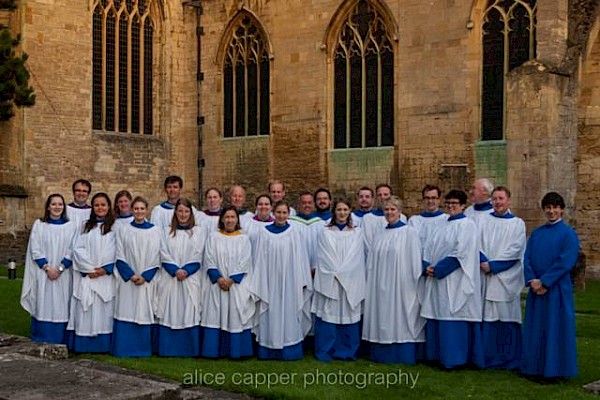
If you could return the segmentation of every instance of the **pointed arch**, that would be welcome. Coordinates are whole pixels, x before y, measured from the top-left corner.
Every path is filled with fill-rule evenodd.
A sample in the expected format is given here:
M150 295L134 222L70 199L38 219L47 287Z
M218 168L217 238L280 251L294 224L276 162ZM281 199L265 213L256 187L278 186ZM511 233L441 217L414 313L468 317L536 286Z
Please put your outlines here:
M342 3L328 27L325 39L325 45L333 74L332 96L333 132L333 147L337 149L350 148L382 147L394 145L394 89L395 47L397 27L386 5L382 2L370 0L355 0Z
M155 103L154 99L155 71L155 48L158 40L157 29L163 18L164 12L159 0L95 0L92 5L92 62L93 66L92 95L92 129L110 132L145 134L152 134L154 130L154 114Z
M259 20L251 11L241 8L231 19L222 36L215 61L222 71L223 87L223 136L227 138L268 135L270 131L270 88L271 62L272 56L271 45L266 32Z

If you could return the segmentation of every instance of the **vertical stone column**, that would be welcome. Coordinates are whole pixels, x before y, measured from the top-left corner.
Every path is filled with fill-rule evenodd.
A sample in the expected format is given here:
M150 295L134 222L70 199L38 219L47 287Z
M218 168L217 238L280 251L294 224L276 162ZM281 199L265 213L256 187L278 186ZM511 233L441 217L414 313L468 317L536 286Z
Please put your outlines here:
M537 0L537 25L536 29L537 49L537 59L546 65L554 67L559 65L565 56L567 49L568 25L568 0Z
M571 218L577 185L577 170L576 166L577 142L576 107L574 103L572 77L550 73L548 67L538 61L530 61L509 73L507 80L507 127L506 131L507 145L508 183L514 192L513 203L518 214L534 224L544 220L539 208L540 198L548 191L556 191L562 194L567 204L567 219Z

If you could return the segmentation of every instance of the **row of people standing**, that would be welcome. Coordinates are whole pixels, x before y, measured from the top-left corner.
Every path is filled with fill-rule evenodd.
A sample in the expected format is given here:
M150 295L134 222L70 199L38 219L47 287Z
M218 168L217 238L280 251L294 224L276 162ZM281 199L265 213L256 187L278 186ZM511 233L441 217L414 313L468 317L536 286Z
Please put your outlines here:
M485 308L488 300L510 297L512 305L505 307L512 320L504 321L498 316L489 318L491 322L507 322L518 325L514 295L519 268L519 250L512 248L513 253L497 256L503 238L489 240L491 247L486 251L472 219L463 219L467 196L457 190L445 196L450 218L437 210L428 210L411 218L409 225L415 225L416 229L396 229L404 226L399 199L386 203L384 225L373 231L378 233L365 241L366 234L336 216L338 206L350 209L350 204L342 202L333 207L335 217L317 241L318 251L313 252L315 261L311 260L311 251L296 250L297 254L288 261L292 268L280 277L279 292L271 293L268 285L261 288L258 282L268 282L281 271L281 260L274 256L275 244L295 235L281 233L297 231L295 238L282 247L281 258L292 250L290 243L305 243L306 229L294 228L283 216L277 221L277 207L272 217L265 212L270 199L264 195L257 199L257 214L252 219L263 223L249 225L248 232L256 238L256 243L267 243L265 251L254 248L255 263L261 253L264 257L255 266L267 266L272 259L278 259L272 271L267 268L252 268L252 277L257 283L253 286L255 299L261 289L263 298L253 306L258 307L257 336L264 358L297 359L301 341L310 325L310 310L315 316L317 355L323 359L356 357L356 344L336 343L336 338L360 337L357 330L364 301L363 338L371 342L371 355L374 360L386 362L414 362L426 335L426 357L440 362L448 368L469 362L491 366L514 363L518 345L517 329L490 323L486 332ZM349 278L348 271L360 271L359 243L370 250L366 267L366 278L361 290L360 279ZM212 276L211 280L222 292L237 286L233 276ZM310 308L311 279L303 279L312 266L316 270L314 285L315 294ZM513 288L501 294L504 283L501 278L509 269L512 274ZM524 225L515 218L514 233L513 237L524 237ZM438 190L422 191L425 204L432 201L426 197L441 197ZM300 201L297 221L311 221ZM273 325L284 326L289 324L292 331L272 332L266 328ZM489 221L514 219L501 210ZM308 254L308 269L304 267L298 254ZM359 225L365 215L375 213L352 213ZM289 284L296 289L292 304L287 304L291 288ZM252 227L273 223L272 229L256 229ZM472 270L471 265L481 265L482 275ZM487 279L497 278L501 283L488 285ZM438 221L441 229L433 229L430 221ZM492 349L486 358L481 346ZM425 259L425 278L419 262ZM490 230L497 235L503 230L497 227ZM429 240L424 232L429 230L432 236ZM500 194L510 195L509 191L499 190ZM343 266L352 260L354 267ZM481 212L490 215L489 208ZM505 353L510 347L513 355ZM532 287L538 284L532 279Z

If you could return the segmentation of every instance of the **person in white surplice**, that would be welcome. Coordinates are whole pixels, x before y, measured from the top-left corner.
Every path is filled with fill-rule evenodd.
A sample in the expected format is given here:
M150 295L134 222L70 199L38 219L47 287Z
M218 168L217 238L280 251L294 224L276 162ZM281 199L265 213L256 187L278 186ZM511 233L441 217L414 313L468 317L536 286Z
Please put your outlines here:
M69 322L67 327L68 341L69 350L82 353L109 353L111 346L114 308L115 284L112 274L114 269L116 245L114 227L115 222L111 208L111 201L107 194L102 192L94 195L91 202L92 208L90 217L80 229L74 241L73 248L73 292Z
M420 317L421 306L418 294L419 282L422 278L421 251L419 235L416 229L405 224L401 218L402 202L397 196L391 196L383 205L387 226L377 233L373 241L367 260L367 280L362 339L369 342L370 357L373 362L415 364L421 345L425 340L425 320Z
M356 359L360 341L360 323L366 283L365 266L365 251L364 240L360 228L354 227L351 215L351 205L347 199L337 199L333 205L333 216L331 222L324 228L317 245L317 254L312 311L315 315L315 357L322 361L330 361L334 359L352 360Z

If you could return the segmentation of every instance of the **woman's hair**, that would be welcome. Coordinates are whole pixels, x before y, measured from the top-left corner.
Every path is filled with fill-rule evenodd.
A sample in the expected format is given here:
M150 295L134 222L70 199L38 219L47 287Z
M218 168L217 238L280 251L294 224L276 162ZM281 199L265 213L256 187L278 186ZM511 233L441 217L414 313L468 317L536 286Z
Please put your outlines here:
M131 202L132 201L132 197L131 193L127 190L121 190L115 195L114 204L114 216L116 217L120 216L120 212L118 204L118 200L122 197L124 196L128 198Z
M542 209L549 205L557 206L564 210L565 207L565 203L563 198L559 193L555 192L548 192L543 198L541 202Z
M67 206L65 202L64 198L61 194L55 193L50 195L49 195L46 201L44 211L44 215L41 220L43 222L47 222L50 218L50 212L48 209L53 198L57 197L61 199L63 203L63 210L61 214L61 218L66 221L68 221L69 220L67 216Z
M272 200L270 196L266 194L261 194L263 195L259 195L255 200L255 207L257 206L260 199L263 198L267 198L269 201L270 205L272 205Z
M402 211L403 204L401 199L397 196L396 195L392 195L390 198L384 201L382 206L383 206L384 209L388 204L390 204L394 206L400 211Z
M212 191L216 191L219 195L220 198L223 198L223 195L221 191L216 187L210 187L205 191L204 196L206 198L209 192Z
M335 212L336 209L338 204L344 204L348 206L350 210L350 213L348 217L347 224L348 228L353 228L354 226L352 219L352 206L350 201L346 198L336 198L334 201L331 209L332 215L330 222L327 226L330 227L335 226L337 222Z
M466 205L467 201L467 196L465 192L461 190L453 189L448 192L445 196L445 200L454 199L458 200L461 205Z
M196 223L195 220L195 216L193 210L193 206L192 202L188 199L184 198L180 198L177 202L175 206L171 223L170 228L170 236L175 237L177 230L177 226L179 225L179 221L177 215L177 209L180 205L190 209L190 217L188 220L188 225L193 227ZM188 233L190 236L193 234L193 230L189 230Z
M148 202L144 197L140 196L136 196L131 202L132 208L134 204L138 202L143 202L141 203L145 204L146 208L148 208Z
M231 205L230 206L226 206L222 211L219 217L218 227L221 231L225 229L224 222L225 214L229 211L234 211L236 215L237 220L235 228L236 231L241 229L240 222L239 213L236 207Z
M273 208L273 214L277 208L281 206L285 206L287 209L289 214L290 211L290 207L288 203L284 200L280 200L274 204L272 210Z
M109 197L106 193L100 192L95 194L92 198L91 202L92 208L91 213L89 218L86 222L83 229L83 233L87 233L96 227L99 221L94 209L94 203L96 199L100 198L104 198L107 202L108 207L108 211L101 228L102 236L110 232L114 223L114 217L111 206L111 201Z

